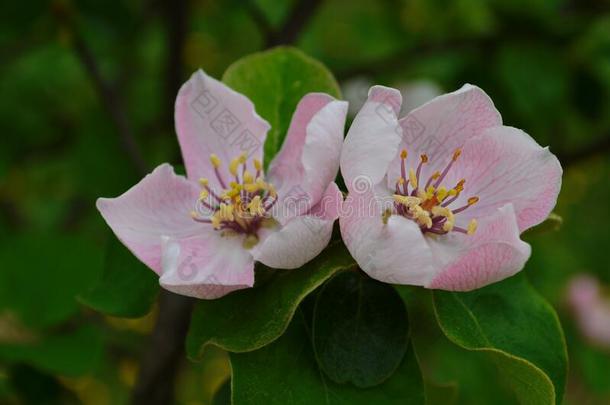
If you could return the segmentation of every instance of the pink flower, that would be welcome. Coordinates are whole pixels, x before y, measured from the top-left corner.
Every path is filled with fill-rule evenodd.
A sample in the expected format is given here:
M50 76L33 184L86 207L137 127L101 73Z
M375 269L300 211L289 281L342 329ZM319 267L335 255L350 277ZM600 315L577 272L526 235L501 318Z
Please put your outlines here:
M568 301L576 318L576 322L582 334L594 344L603 348L610 348L610 299L603 296L598 280L591 276L582 274L575 277L569 282L568 295Z
M342 196L334 180L338 170L347 105L325 94L313 93L306 95L298 104L281 150L271 163L266 176L263 169L263 147L270 125L257 114L251 101L199 70L180 89L176 102L175 116L176 128L188 177L177 176L169 164L162 164L124 194L114 199L99 198L96 206L118 238L143 262L160 276L160 285L176 293L206 299L217 298L235 290L253 286L254 279L254 262L258 261L273 268L298 268L316 256L329 242L334 220L338 217Z
M544 220L554 207L560 189L562 169L556 157L521 130L502 125L501 117L488 96L479 88L467 84L458 91L440 96L398 119L402 99L397 90L376 85L370 89L367 101L356 117L348 133L341 156L341 170L349 191L340 218L342 235L351 253L362 269L372 277L385 282L423 286L427 288L461 291L472 290L508 277L522 269L530 254L530 246L519 239L520 233Z

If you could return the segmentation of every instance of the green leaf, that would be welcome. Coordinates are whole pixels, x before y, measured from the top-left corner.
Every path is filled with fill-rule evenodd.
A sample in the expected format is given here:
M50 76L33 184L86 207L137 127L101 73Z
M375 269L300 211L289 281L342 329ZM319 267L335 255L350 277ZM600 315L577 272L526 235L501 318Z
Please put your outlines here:
M329 378L338 383L350 383L362 388L378 385L391 376L400 364L407 349L409 328L407 312L403 302L392 286L378 282L365 276L361 272L349 271L338 274L325 284L317 298L313 321L313 344L319 365Z
M100 362L103 348L100 330L92 326L84 326L68 333L48 336L26 344L20 344L0 345L0 358L6 361L25 363L51 373L72 376L81 375L94 369Z
M567 354L563 333L556 314L551 306L533 289L523 275L519 274L504 281L472 292L462 293L434 291L433 296L435 313L440 326L446 336L454 343L468 350L487 352L494 361L514 391L520 402L526 404L560 404L563 396L567 371Z
M255 350L277 339L287 327L299 303L311 292L338 271L356 265L347 250L340 242L328 247L316 258L299 269L277 271L271 275L272 270L262 266L257 270L255 287L235 292L216 300L200 301L196 304L187 338L187 352L191 358L198 359L208 344L214 344L228 351L241 352Z
M97 249L83 238L70 237L58 234L31 234L27 235L18 235L4 240L0 247L0 260L2 267L0 274L0 307L12 311L26 326L36 328L45 328L62 322L78 311L77 294L87 288L99 271L100 256Z
M266 167L281 147L289 126L293 114L298 103L305 94L312 92L325 92L336 98L340 97L339 87L331 72L319 62L294 48L279 47L267 51L250 55L238 60L228 68L223 76L223 82L234 89L250 98L254 104L257 112L270 123L271 127L264 148L265 167Z
M563 218L559 215L553 212L542 222L534 227L527 230L523 235L525 237L533 235L537 235L553 231L558 231L561 227L563 223Z
M102 274L96 285L85 293L79 296L79 301L96 310L110 315L122 317L139 317L148 313L156 297L159 288L157 276L134 256L128 249L123 246L117 238L111 235L108 242L103 270Z
M302 316L296 316L285 334L273 343L257 351L230 355L233 373L232 394L233 403L238 404L262 405L285 404L348 404L352 405L365 404L425 404L423 381L418 363L411 348L408 349L399 367L390 378L380 385L366 389L357 388L350 384L338 384L326 379L316 362L306 324Z

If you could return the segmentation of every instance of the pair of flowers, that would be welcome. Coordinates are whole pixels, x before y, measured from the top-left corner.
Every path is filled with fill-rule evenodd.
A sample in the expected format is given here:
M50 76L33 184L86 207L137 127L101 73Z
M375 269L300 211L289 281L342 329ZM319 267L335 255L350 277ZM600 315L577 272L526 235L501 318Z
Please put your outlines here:
M520 233L544 220L553 208L561 186L562 169L556 157L520 130L502 125L501 117L488 96L476 86L465 85L459 90L436 98L399 119L401 96L397 90L381 86L371 87L366 103L355 117L344 142L347 103L318 92L306 95L298 104L282 147L265 172L263 165L263 148L270 125L256 113L251 101L199 70L183 85L176 100L175 125L188 176L177 176L170 165L162 164L126 193L114 199L99 198L96 206L116 235L137 257L159 275L161 286L176 293L207 299L217 298L235 290L250 287L254 284L254 263L258 261L272 268L296 269L318 255L330 241L334 221L339 218L343 240L360 267L372 277L386 282L449 290L471 290L505 278L521 270L530 254L530 246L519 239ZM349 192L345 200L334 180L340 167Z

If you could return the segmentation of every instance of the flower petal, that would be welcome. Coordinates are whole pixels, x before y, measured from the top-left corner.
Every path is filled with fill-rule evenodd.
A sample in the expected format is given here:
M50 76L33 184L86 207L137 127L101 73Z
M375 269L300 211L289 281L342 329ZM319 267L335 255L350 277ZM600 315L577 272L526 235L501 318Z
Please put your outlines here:
M610 348L610 301L603 297L598 280L589 275L582 274L575 277L569 282L568 299L574 313L575 318L580 331L591 343L604 348Z
M156 272L161 273L161 253L162 237L170 237L178 239L192 236L198 233L206 231L208 225L197 223L191 219L190 213L198 197L199 191L197 185L181 176L175 175L173 168L168 164L162 164L133 187L117 198L99 198L96 203L98 209L117 237L143 262Z
M281 150L270 164L269 175L270 182L277 188L280 200L279 205L284 205L288 200L296 198L306 199L308 204L301 204L302 210L292 215L299 215L308 210L318 202L328 186L336 177L339 167L339 159L341 151L345 121L347 110L347 103L343 101L338 101L326 94L320 93L309 93L299 103L293 116L289 130ZM278 220L285 222L282 216Z
M435 277L424 286L428 288L455 291L467 291L479 288L504 279L513 275L522 269L530 255L531 249L529 245L519 239L519 231L514 210L512 204L507 204L488 217L481 219L479 223L479 228L474 235L466 235L455 232L436 238L432 237L428 238L428 242L438 263Z
M398 123L397 115L402 101L400 93L396 89L380 86L373 86L369 91L368 100L354 119L346 137L341 155L341 170L345 183L350 191L354 190L363 191L376 185L383 179L393 158L397 155L398 148L402 135L402 130Z
M246 97L199 70L182 86L176 99L175 112L176 129L189 179L196 179L207 176L214 185L216 180L209 159L213 152L226 164L219 169L226 179L230 178L226 167L229 161L244 152L251 158L262 160L263 146L270 125L256 113L253 103Z
M419 163L421 154L427 154L429 161L423 168L422 177L427 178L435 171L443 168L451 157L455 149L462 147L467 140L482 133L486 128L502 125L502 119L489 96L478 87L467 84L458 90L439 96L412 111L399 121L403 131L403 139L398 149L406 148L408 152L407 167L415 168ZM400 175L400 155L396 154L392 163L389 168L388 178L389 186L393 187L395 181Z
M163 249L163 271L159 281L162 287L178 294L204 299L215 299L239 289L252 287L254 282L254 262L252 256L242 246L242 239L237 237L223 237L218 233L211 233L184 239L164 238Z
M384 282L401 284L418 285L423 285L430 281L434 274L434 262L431 251L424 238L418 225L414 222L401 216L392 215L384 226L381 215L383 210L382 205L373 195L372 191L362 193L350 193L345 201L340 219L341 231L346 246L361 268L371 277Z
M520 233L546 219L555 205L561 186L562 168L557 158L546 148L541 147L527 134L519 129L503 126L488 129L481 135L468 141L464 147L462 153L447 179L448 184L452 184L462 178L466 179L464 193L452 206L457 207L465 204L468 197L476 195L480 198L479 202L459 216L464 220L489 215L508 202L514 205Z
M292 269L300 267L318 255L328 244L331 237L334 221L338 218L343 198L341 192L333 181L329 186L317 205L312 208L306 215L296 216L278 230L269 234L266 238L253 248L251 252L256 260L272 268Z

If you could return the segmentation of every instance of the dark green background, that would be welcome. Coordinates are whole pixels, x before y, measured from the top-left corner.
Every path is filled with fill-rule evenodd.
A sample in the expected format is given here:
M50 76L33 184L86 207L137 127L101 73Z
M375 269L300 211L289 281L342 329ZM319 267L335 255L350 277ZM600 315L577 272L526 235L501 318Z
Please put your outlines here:
M94 1L4 1L0 7L0 303L0 403L64 403L119 404L128 397L142 348L154 318L154 312L134 321L108 317L85 307L86 294L99 278L110 233L93 205L98 196L117 196L140 179L139 169L121 142L121 132L133 132L148 168L165 161L181 164L172 119L176 87L200 66L217 78L236 59L283 40L268 33L281 31L292 16L295 1L259 0L171 1L149 0ZM490 94L508 125L522 128L558 155L564 168L564 183L556 211L565 221L559 232L528 236L534 252L525 270L530 281L558 310L567 338L571 363L565 402L569 404L602 404L610 402L610 355L587 345L579 336L564 302L566 283L577 272L591 272L610 285L608 253L610 225L610 1L585 0L433 0L320 0L294 45L327 65L342 85L361 76L380 84L393 85L425 79L450 92L466 82L478 85ZM439 379L460 381L458 403L486 403L485 398L511 398L506 388L488 376L496 371L478 357L451 351L437 364ZM178 378L178 402L205 405L229 373L225 353L211 348L202 364L184 363ZM105 94L91 71L92 65L114 94ZM127 127L118 130L114 122L117 113L126 118Z

